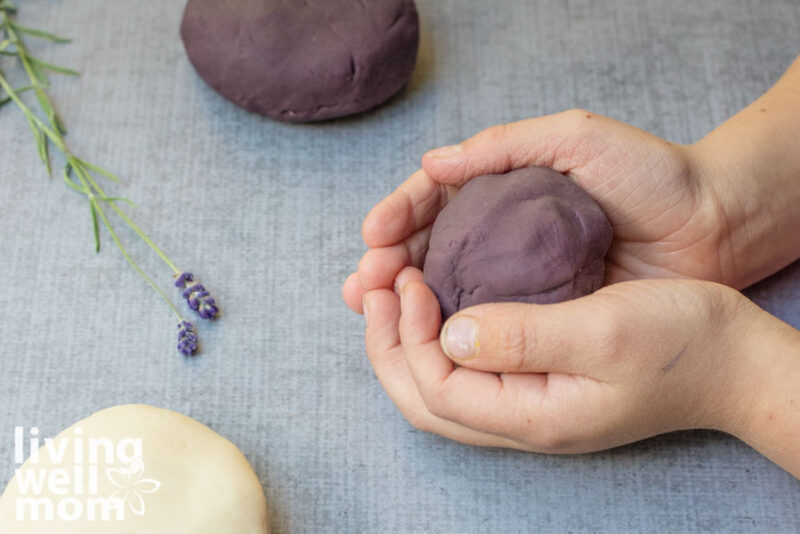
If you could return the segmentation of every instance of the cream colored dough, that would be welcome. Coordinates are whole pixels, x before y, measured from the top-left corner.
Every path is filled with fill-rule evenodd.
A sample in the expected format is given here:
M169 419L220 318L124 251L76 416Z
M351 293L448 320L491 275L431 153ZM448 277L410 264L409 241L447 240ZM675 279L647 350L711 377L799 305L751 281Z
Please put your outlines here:
M47 445L42 439L38 462L32 456L19 468L0 499L0 533L29 534L37 533L58 534L265 534L269 532L266 502L261 484L244 456L232 443L202 424L176 412L143 405L124 405L103 410L63 431ZM35 430L23 429L25 456L31 453L30 440L37 437ZM34 486L36 480L45 481L44 486ZM40 517L34 518L34 507Z

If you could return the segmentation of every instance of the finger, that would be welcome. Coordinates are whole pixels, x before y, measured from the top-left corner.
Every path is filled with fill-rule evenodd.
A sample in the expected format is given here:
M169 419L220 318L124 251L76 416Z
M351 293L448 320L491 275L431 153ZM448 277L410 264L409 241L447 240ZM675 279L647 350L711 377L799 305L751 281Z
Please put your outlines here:
M351 273L345 281L342 288L342 296L347 306L354 312L358 314L363 314L363 298L365 291L360 281L357 273Z
M371 361L376 357L386 354L393 349L400 347L400 340L398 326L400 315L399 299L392 291L384 289L365 292L363 300L366 318L365 341L368 356Z
M362 236L368 247L373 248L391 246L399 243L431 223L450 197L455 193L455 189L431 180L424 171L420 169L412 175L391 194L376 205L366 217L362 225Z
M438 303L431 290L425 284L412 280L403 286L401 297L400 338L404 354L420 394L428 410L436 416L475 430L505 437L511 439L524 438L528 428L549 415L546 409L531 411L531 407L542 407L547 385L546 375L535 374L515 375L499 375L455 366L440 348L438 338L440 315Z
M387 394L404 416L416 427L422 430L438 434L450 439L473 445L518 448L523 448L520 442L472 430L452 422L436 417L428 411L417 389L399 342L398 326L400 311L399 297L389 290L376 290L365 294L366 313L368 317L365 337L367 353L376 375Z
M427 253L431 230L430 225L418 231L402 243L393 246L370 249L366 252L359 263L358 274L362 287L368 290L383 288L391 288L397 275L404 267L409 265L421 268Z
M424 283L424 277L422 271L417 268L409 266L402 269L398 274L395 280L394 287L396 294L400 295L404 286L411 282L417 282Z
M593 134L592 125L606 118L581 110L571 110L565 112L488 128L460 144L431 151L423 155L422 166L429 177L438 182L459 186L474 177L486 174L504 173L519 168L534 166L546 166L563 173L571 172L574 167L590 159L588 154L583 154L584 141Z
M618 322L614 308L602 305L603 295L590 295L585 297L556 304L493 303L470 307L450 317L442 330L440 341L445 354L460 365L483 371L515 373L560 373L597 376L614 340Z

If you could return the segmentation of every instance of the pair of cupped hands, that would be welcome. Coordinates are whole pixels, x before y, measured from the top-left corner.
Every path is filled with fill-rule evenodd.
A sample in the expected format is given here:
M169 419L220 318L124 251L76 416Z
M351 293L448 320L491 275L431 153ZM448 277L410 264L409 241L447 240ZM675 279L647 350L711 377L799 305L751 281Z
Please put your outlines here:
M693 428L719 429L748 439L754 411L759 405L759 391L768 385L766 377L759 375L758 346L776 332L791 328L761 310L737 290L759 279L759 268L744 268L728 209L738 201L703 145L675 145L624 123L581 110L572 111L490 128L460 144L431 151L422 158L422 167L368 213L361 231L369 249L343 287L343 298L351 309L366 316L366 351L381 383L398 408L415 427L465 443L552 453L577 453L605 449L668 431ZM532 166L550 167L572 178L600 204L613 226L614 240L607 255L605 286L591 295L557 304L494 303L463 309L442 325L438 301L423 281L422 269L433 219L464 184L474 177Z

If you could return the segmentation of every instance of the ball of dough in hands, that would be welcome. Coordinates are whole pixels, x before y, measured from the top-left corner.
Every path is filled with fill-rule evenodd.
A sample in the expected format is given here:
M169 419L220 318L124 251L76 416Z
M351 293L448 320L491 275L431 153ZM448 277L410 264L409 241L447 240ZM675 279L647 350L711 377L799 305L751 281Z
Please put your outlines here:
M604 278L604 259L612 240L613 230L603 211L590 195L568 177L548 168L531 166L499 175L486 175L471 179L441 211L433 225L423 271L426 282L435 293L441 305L443 320L463 308L490 302L554 303L586 295L600 288Z

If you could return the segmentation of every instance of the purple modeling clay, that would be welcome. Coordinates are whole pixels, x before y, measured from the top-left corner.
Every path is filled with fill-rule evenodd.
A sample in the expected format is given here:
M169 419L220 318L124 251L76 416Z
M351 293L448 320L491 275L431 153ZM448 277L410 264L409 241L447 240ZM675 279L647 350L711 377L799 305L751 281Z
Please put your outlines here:
M223 96L242 108L282 121L299 122L318 121L362 112L383 103L407 85L415 69L419 38L418 14L413 0L188 0L183 16L180 31L189 59L202 79Z
M461 309L481 303L514 301L532 303L554 303L586 295L601 287L604 275L604 257L612 241L612 229L603 211L590 196L569 178L549 168L535 167L516 170L503 175L487 175L471 179L443 209L435 220L424 265L424 280L432 288L441 305L443 320Z

